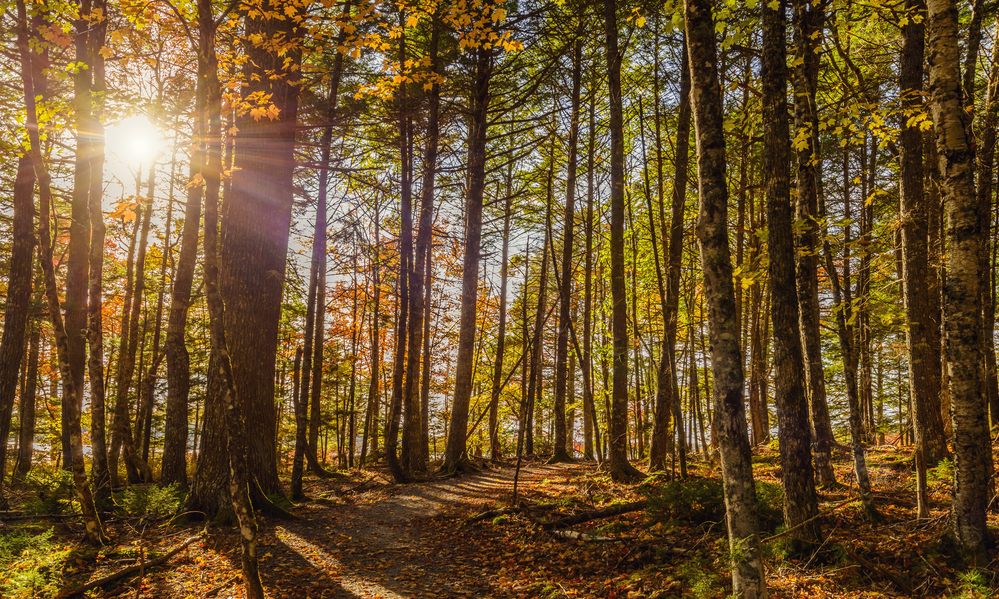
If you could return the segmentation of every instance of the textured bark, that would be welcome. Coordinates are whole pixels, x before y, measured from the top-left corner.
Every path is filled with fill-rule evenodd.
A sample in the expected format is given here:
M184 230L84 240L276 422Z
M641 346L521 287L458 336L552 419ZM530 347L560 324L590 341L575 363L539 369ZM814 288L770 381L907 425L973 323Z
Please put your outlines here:
M33 256L35 237L33 233L34 207L33 195L35 179L30 157L24 154L18 161L13 197L12 234L13 238L9 263L10 267L7 280L7 291L2 338L0 342L0 488L4 481L9 432L21 365L24 356L32 283ZM0 493L0 504L4 501ZM37 339L34 347L37 351Z
M799 309L796 290L790 183L790 158L791 150L787 104L787 72L785 7L781 2L776 8L763 6L762 106L764 148L762 161L767 208L769 259L768 273L771 286L771 318L773 329L773 350L775 370L775 401L777 409L781 475L784 492L784 517L786 526L792 530L793 550L799 553L809 551L822 542L821 530L815 518L818 512L810 447L811 437L805 388Z
M237 117L238 134L230 194L223 205L223 225L219 263L219 290L226 303L225 325L235 384L239 390L247 425L248 467L264 493L281 493L277 469L275 423L275 374L277 345L293 198L294 142L297 121L301 55L302 49L298 41L304 34L297 11L287 19L278 20L264 17L271 10L281 11L292 8L268 1L260 4L260 16L249 16L245 19L246 53L244 94L267 94L279 112L277 118L256 120L248 113ZM258 38L269 40L275 36L283 37L284 43L280 51L268 44L254 44L251 40Z
M432 312L432 260L433 232L432 227L427 241L425 283L424 287L426 299L424 304L423 327L423 352L421 387L421 449L423 453L423 462L428 464L430 457L429 422L431 363L431 331L430 327Z
M439 138L439 84L434 82L428 95L427 124L427 141L423 161L420 209L415 247L415 258L412 276L409 281L410 305L406 380L403 396L407 414L403 436L404 445L408 459L404 461L404 466L411 472L424 470L428 456L427 444L424 440L423 411L418 385L420 381L421 351L429 320L426 308L430 300L430 284L425 285L428 259L431 248L436 170ZM437 73L438 68L438 51L440 35L438 19L433 18L429 54L431 72Z
M974 189L973 172L973 156L968 144L961 100L961 86L959 78L958 9L955 0L931 0L927 2L928 19L931 107L938 150L941 188L947 215L947 278L944 297L949 392L951 407L955 472L951 513L950 534L959 551L970 557L985 556L987 488L991 473L986 467L986 454L989 450L986 404L982 393L981 350L981 302L978 265L982 231Z
M567 388L567 368L571 319L572 281L576 178L577 174L580 102L583 40L582 22L580 22L573 51L571 81L571 108L567 149L568 153L563 235L562 258L560 281L558 333L556 344L553 454L548 463L573 461L566 449L568 441L565 403Z
M40 152L39 131L35 98L31 52L29 48L27 15L23 0L16 0L18 44L25 104L26 122L29 144L28 152L38 185L40 199L38 232L39 258L44 275L45 291L57 349L59 371L68 410L64 435L69 441L72 473L81 508L87 540L93 544L103 544L105 538L86 474L83 450L79 403L80 392L72 375L69 356L70 352L69 340L62 314L53 262L49 216L53 198L51 187L51 179Z
M734 299L733 277L727 228L728 201L721 91L718 78L715 32L710 3L704 0L685 0L686 33L690 57L692 110L696 129L700 202L699 215L696 229L700 245L711 344L712 366L714 378L715 428L718 438L726 505L726 515L732 560L733 593L746 599L767 597L759 538L757 532L756 501L743 398L743 372Z
M96 503L100 508L110 503L111 493L108 465L106 422L106 384L103 367L104 362L103 335L103 266L106 229L103 217L103 188L105 153L104 131L102 122L103 108L103 98L106 91L105 61L100 52L106 42L107 18L94 18L91 22L89 36L93 100L92 104L89 191L89 211L91 230L89 252L88 349L88 370L90 386L92 459L92 476ZM95 0L93 4L94 12L100 11L101 16L107 14L106 0Z
M468 142L469 170L465 215L466 219L459 333L453 404L446 451L442 471L450 473L467 467L466 439L474 364L475 336L482 226L482 210L485 179L486 145L492 69L492 52L483 48L476 50L476 62L471 111L471 125Z
M624 231L625 209L624 137L621 90L621 54L618 43L617 0L604 0L604 25L609 94L609 124L611 141L610 154L611 187L610 194L610 244L613 350L613 384L611 398L611 418L608 426L609 446L609 468L612 478L616 481L634 480L642 474L628 462L628 438L627 434L628 414L628 354L627 307L624 255Z
M939 383L934 375L935 359L930 333L933 323L929 313L927 275L928 264L927 249L927 207L924 196L922 164L922 136L917 126L904 126L900 134L900 201L902 229L903 269L903 296L908 324L906 338L909 357L909 373L915 416L913 420L917 447L922 449L922 454L928 467L933 467L946 455L947 451L939 405ZM902 90L902 105L907 114L914 114L922 110L922 88L925 27L924 21L911 21L902 29L904 38L898 87ZM906 5L908 10L920 15L925 9L923 0L909 0Z
M539 277L537 306L530 350L530 366L528 370L527 402L526 421L524 425L526 433L525 446L525 451L528 456L535 454L534 439L534 411L537 403L536 398L540 398L542 349L543 330L547 308L547 287L549 263L549 248L550 238L546 230L545 236L542 247L542 256L541 271ZM551 186L551 172L549 172L548 180L549 191ZM527 289L525 273L525 295Z
M818 209L818 182L821 178L820 145L818 135L818 116L816 95L819 61L818 50L824 17L824 9L819 5L793 0L794 42L796 60L801 61L794 73L794 95L795 125L798 130L807 129L808 143L800 146L796 153L798 170L797 187L796 220L802 223L797 240L796 284L803 346L805 354L809 405L813 435L813 455L818 482L824 486L836 483L831 461L831 448L835 444L827 402L822 355L818 293L818 224L815 219Z
M87 359L86 345L88 290L88 261L90 253L90 210L92 126L93 125L91 91L92 77L92 56L90 39L92 0L80 0L78 4L78 17L73 21L76 62L86 67L77 68L73 74L73 112L76 143L75 151L73 184L70 198L71 212L66 260L65 299L63 303L65 322L69 345L69 366L78 395L76 399L79 403L74 410L81 411ZM64 392L62 419L63 466L68 468L72 460L67 428L70 409L67 403L69 399Z
M241 567L245 594L249 599L264 599L265 595L259 576L256 548L258 529L249 494L250 476L249 472L246 422L244 418L244 401L237 395L234 372L228 348L225 323L226 307L219 289L218 196L219 182L214 173L221 173L220 155L209 152L208 169L214 175L209 180L205 200L204 277L210 324L210 334L217 379L221 384L222 408L229 466L229 491L232 507L238 521L242 548ZM199 13L204 14L211 10L208 0L199 0ZM210 133L220 132L219 120L211 115ZM210 50L202 48L202 52L214 53L214 45Z

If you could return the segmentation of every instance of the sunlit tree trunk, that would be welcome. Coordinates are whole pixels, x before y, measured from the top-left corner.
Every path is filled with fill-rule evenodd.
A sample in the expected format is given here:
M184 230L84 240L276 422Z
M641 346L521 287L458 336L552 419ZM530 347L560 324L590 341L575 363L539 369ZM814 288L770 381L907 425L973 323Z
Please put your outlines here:
M35 97L31 52L29 48L27 15L23 0L16 0L18 43L29 146L27 150L34 170L40 196L38 233L39 257L44 275L46 297L56 343L59 371L68 410L64 435L69 439L72 474L81 509L87 540L93 544L101 544L106 540L87 478L84 459L79 404L80 390L76 385L70 367L70 355L69 338L62 315L54 267L49 217L53 199L50 176L40 152L39 130Z
M621 53L618 42L617 0L604 0L604 28L609 92L610 163L611 180L610 201L610 239L613 351L613 378L611 419L608 426L609 446L609 468L612 478L616 481L634 480L642 474L628 462L627 446L628 394L628 354L627 307L624 254L624 222L625 218L624 127L622 112L621 83Z
M947 281L945 287L944 304L955 471L951 512L950 534L959 551L969 557L985 557L987 488L991 473L986 467L986 452L990 451L985 400L982 394L980 277L978 270L982 231L973 178L973 157L966 135L959 75L958 24L958 8L954 0L929 0L927 4L929 44L928 52L930 101L938 150L941 188L947 215Z
M746 599L767 597L759 538L757 532L756 501L743 398L744 380L734 300L733 277L727 228L728 200L721 90L718 79L715 30L710 3L704 0L685 0L685 18L692 84L691 96L697 143L700 206L697 227L707 303L714 380L715 426L718 437L725 497L734 594Z
M471 118L472 126L468 137L469 173L465 215L466 219L460 317L454 397L446 453L442 471L448 473L466 469L468 464L467 460L466 439L475 355L475 336L482 225L482 209L485 178L486 146L492 65L492 51L479 47L475 52L475 74L472 92Z

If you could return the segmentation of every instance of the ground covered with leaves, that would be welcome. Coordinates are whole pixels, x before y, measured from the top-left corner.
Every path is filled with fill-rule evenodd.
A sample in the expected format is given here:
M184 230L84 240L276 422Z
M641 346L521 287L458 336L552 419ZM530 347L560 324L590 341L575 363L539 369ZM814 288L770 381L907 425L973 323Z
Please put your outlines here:
M278 599L331 598L561 598L726 597L730 589L722 491L717 464L695 461L683 482L659 474L637 485L617 485L592 462L557 465L526 463L519 476L516 503L513 496L513 462L484 464L480 474L396 486L377 468L334 479L307 481L306 492L310 499L291 508L297 520L261 516L261 573L268 595ZM237 536L235 529L209 528L174 517L182 497L174 489L136 488L116 496L121 512L105 517L112 544L97 550L83 544L80 521L72 516L72 488L62 474L39 474L13 491L13 511L0 513L0 597L58 597L87 583L131 567L133 573L75 596L97 597L241 598ZM773 597L989 597L999 586L995 562L971 570L953 562L939 541L945 529L952 474L948 461L930 472L931 518L916 519L910 452L886 447L870 450L870 467L882 522L867 523L851 488L852 472L844 452L837 461L838 488L819 491L826 543L813 554L790 556L782 529L780 473L776 452L762 448L755 457L760 519L765 548L767 581ZM186 547L162 563L144 567L187 542Z

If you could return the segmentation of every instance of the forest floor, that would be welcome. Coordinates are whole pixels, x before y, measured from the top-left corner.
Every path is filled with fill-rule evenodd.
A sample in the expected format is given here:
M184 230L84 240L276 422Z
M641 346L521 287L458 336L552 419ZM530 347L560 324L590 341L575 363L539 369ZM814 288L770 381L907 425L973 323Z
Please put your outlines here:
M350 479L307 479L306 492L310 499L292 508L299 521L261 516L260 570L265 588L273 599L524 598L593 597L616 599L651 597L726 597L730 588L726 552L727 546L716 463L693 462L688 483L668 483L664 477L641 485L616 485L591 462L557 465L526 463L520 474L518 505L532 508L469 522L475 514L511 505L514 471L512 462L500 462L472 475L395 486L378 468L353 474ZM950 489L947 462L931 473L931 519L916 520L910 468L912 453L887 447L870 449L870 467L878 505L885 517L878 525L865 522L849 486L819 493L826 544L812 556L788 558L783 536L765 542L766 574L772 597L993 597L997 579L995 563L969 573L949 561L937 542L945 529ZM239 541L235 529L213 528L167 563L87 592L86 597L234 599L244 596L239 579ZM60 521L51 540L54 552L64 552L57 583L23 595L46 597L160 555L203 531L195 525L180 526L126 519L108 519L113 544L97 552L79 545L80 524ZM776 452L763 448L754 457L765 538L780 533L779 467ZM653 508L567 527L585 537L568 539L545 526L559 516L584 513L600 507L644 498L643 490L653 489ZM844 454L837 459L837 479L848 484L853 475ZM20 525L39 529L38 523L0 522L0 539ZM0 590L8 575L0 571Z

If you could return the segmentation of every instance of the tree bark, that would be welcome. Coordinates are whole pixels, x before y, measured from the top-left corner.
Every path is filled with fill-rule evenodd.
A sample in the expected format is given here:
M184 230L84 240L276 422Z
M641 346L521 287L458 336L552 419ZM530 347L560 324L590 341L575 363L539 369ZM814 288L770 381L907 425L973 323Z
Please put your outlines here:
M507 296L509 269L508 259L509 255L509 240L513 198L512 189L512 179L508 172L504 214L500 274L501 281L500 288L499 326L497 337L497 343L489 410L489 432L490 454L491 459L498 460L501 456L501 449L499 439L499 423L498 416L499 398L503 383L503 370L506 340L507 312Z
M230 194L223 205L224 214L219 262L219 291L226 304L225 326L235 386L239 389L247 424L248 468L264 493L281 493L277 470L275 424L275 365L293 198L294 150L302 49L298 42L305 33L296 13L280 20L267 17L270 11L287 8L267 0L245 18L246 52L244 97L254 94L267 95L278 110L277 117L255 119L248 113L237 118L238 134ZM258 38L269 40L276 36L284 39L280 52L269 43L256 44L251 41Z
M611 218L610 231L611 290L612 294L613 366L612 409L608 428L609 442L609 468L612 478L618 482L633 480L644 475L629 463L627 451L628 397L628 364L627 297L625 280L624 243L625 200L624 187L624 130L621 91L621 64L622 58L618 43L617 0L603 0L604 14L605 45L609 92L610 134L611 138L610 159L611 182L610 203Z
M968 557L985 557L987 488L991 473L986 468L986 452L990 451L985 402L982 395L981 350L981 301L978 265L982 231L974 189L972 155L966 134L959 77L958 10L955 0L928 0L928 19L931 107L938 150L941 188L947 215L947 281L945 286L944 305L947 339L947 358L955 469L950 534L958 550Z
M35 178L30 157L26 153L18 161L13 197L12 242L2 338L0 342L0 488L3 483L5 472L7 443L22 360L24 356L32 285L33 255L36 240L33 231L34 209L34 188ZM34 347L37 351L37 339Z
M22 387L19 404L19 413L20 423L17 460L13 472L13 478L18 479L23 479L31 469L34 449L35 421L37 383L40 337L40 318L38 314L32 314L28 345L28 358L25 381ZM35 282L36 289L34 303L40 303L41 289L44 284L40 277L36 277Z
M831 461L831 448L835 443L827 401L822 356L818 294L818 224L815 219L818 211L818 182L821 177L821 166L816 95L819 64L818 48L825 14L823 5L809 4L801 0L794 0L793 9L795 57L800 63L794 73L794 95L795 125L799 132L804 128L808 143L799 145L796 153L798 173L797 186L796 220L802 223L797 238L796 282L801 324L802 342L805 354L809 405L813 435L813 455L818 482L824 486L836 483Z
M927 228L927 208L924 196L922 164L922 134L916 124L902 127L900 135L900 194L902 233L904 302L908 324L906 334L912 397L915 409L914 425L917 448L921 448L923 457L928 467L934 467L947 453L939 404L939 382L935 376L935 353L932 348L930 331L933 327L928 305L927 262L928 233ZM916 114L922 111L922 87L924 56L925 22L911 20L902 30L904 38L899 79L904 114ZM924 0L909 0L905 7L914 15L924 14L925 6Z
M86 474L83 450L79 403L80 394L70 368L70 355L69 338L62 315L54 267L49 218L52 201L51 179L40 152L39 131L35 98L31 52L29 48L27 14L23 0L17 0L18 43L26 114L26 126L29 143L28 152L38 185L40 198L39 211L38 240L40 251L39 259L44 273L45 292L57 348L59 372L62 380L64 396L69 412L66 416L66 428L63 432L70 442L71 464L75 488L79 499L88 541L96 545L103 544L105 538Z
M572 291L572 274L575 209L575 198L577 170L577 147L579 135L580 96L582 72L583 26L580 20L573 51L570 125L567 149L568 153L563 235L558 335L556 345L553 454L548 463L573 461L566 449L567 445L566 410L565 403L567 388L567 364L568 360Z
M727 205L728 201L721 91L718 78L715 30L710 3L704 0L685 0L686 34L690 56L697 58L690 61L692 85L691 96L697 143L700 206L697 226L707 303L714 380L715 424L720 452L730 546L734 595L748 599L765 598L767 594L757 527L755 490L743 400L743 372L734 299L733 277L727 228Z
M474 367L476 322L482 224L483 194L485 179L486 146L492 70L492 51L479 47L475 52L476 62L471 113L471 128L468 141L469 173L465 215L466 219L458 350L452 411L446 451L442 472L449 473L467 469L466 437Z
M763 7L762 105L764 147L762 164L767 205L769 260L768 273L771 286L771 319L773 327L775 376L775 401L777 409L785 524L792 532L792 551L804 554L822 542L821 530L814 517L819 513L811 457L811 433L805 389L800 320L795 280L795 259L790 188L790 157L791 149L787 108L787 70L785 5L781 1L775 9L768 5Z

